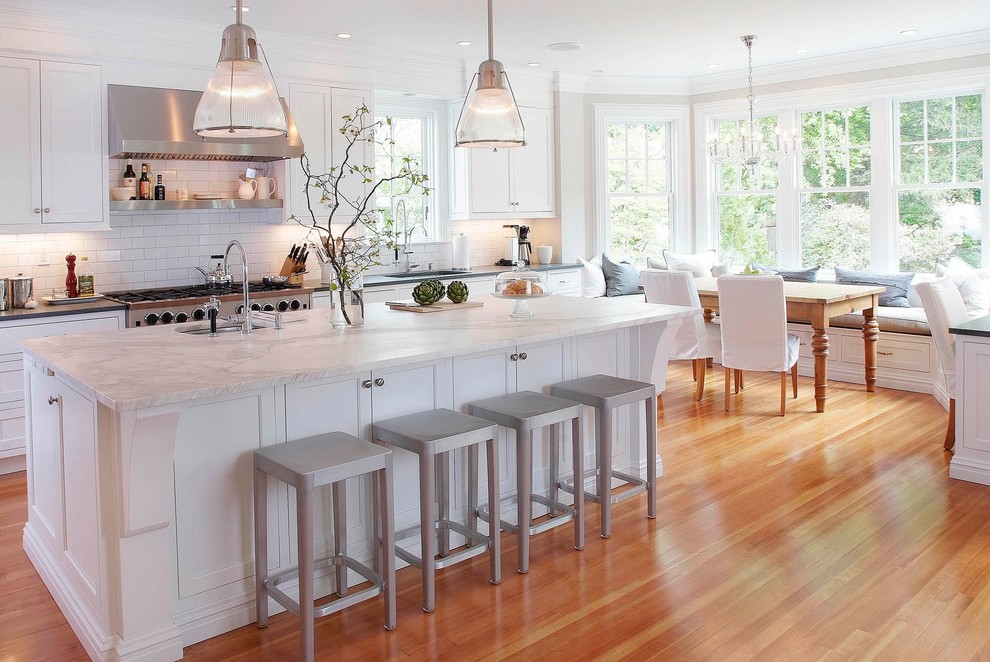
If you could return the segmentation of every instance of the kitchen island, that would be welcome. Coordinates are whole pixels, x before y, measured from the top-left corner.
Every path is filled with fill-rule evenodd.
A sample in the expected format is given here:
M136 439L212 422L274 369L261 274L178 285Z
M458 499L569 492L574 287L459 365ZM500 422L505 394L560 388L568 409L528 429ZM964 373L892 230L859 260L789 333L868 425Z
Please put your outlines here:
M262 328L247 336L228 332L212 339L162 327L24 341L28 421L28 514L23 547L93 659L172 660L181 658L184 646L253 622L252 452L258 448L337 429L368 439L374 420L443 407L463 410L470 401L518 390L544 390L558 381L599 373L645 380L657 380L665 369L670 343L683 316L697 313L682 307L552 296L532 302L535 319L509 319L513 302L486 298L483 307L424 315L369 305L364 329L330 330L325 311L305 311L281 330ZM294 499L285 484L269 483L269 558L273 570L296 562ZM642 415L617 416L613 466L618 470L643 476L647 459ZM370 486L363 481L348 482L348 547L359 559L370 560L372 531L365 512ZM418 522L417 474L413 456L395 452L396 527L400 529ZM513 443L501 444L503 493L513 492ZM314 543L318 553L332 548L331 528L322 516L330 504L323 501ZM454 458L454 485L463 493L463 458ZM535 461L533 485L545 487L547 471ZM586 453L592 453L590 412L585 419ZM463 497L454 499L454 516L465 516ZM333 589L329 576L317 588L321 595Z

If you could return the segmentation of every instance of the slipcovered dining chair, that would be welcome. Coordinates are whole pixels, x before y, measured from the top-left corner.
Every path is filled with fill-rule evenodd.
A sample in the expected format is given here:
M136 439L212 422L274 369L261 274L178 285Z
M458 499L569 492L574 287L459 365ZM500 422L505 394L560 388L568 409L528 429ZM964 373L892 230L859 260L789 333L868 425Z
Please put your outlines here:
M786 319L786 306L782 278L778 275L740 275L719 277L717 281L721 334L722 364L725 370L725 411L730 409L730 380L732 372L749 370L780 372L780 416L785 415L787 372L791 373L793 397L797 398L797 362L799 355L799 338L787 332Z
M930 281L917 283L916 288L923 305L944 377L946 392L949 402L948 422L943 446L945 450L951 450L954 446L955 420L955 378L956 368L954 335L949 333L949 328L967 321L971 318L956 284L947 276Z
M699 400L703 397L708 359L720 360L721 354L721 342L719 325L704 321L702 312L699 310L698 314L681 322L669 356L670 360L691 360L696 384L695 399ZM684 271L673 271L656 269L643 269L640 274L647 303L656 303L691 307L701 309L700 299L691 273ZM658 390L662 391L664 385L657 384Z

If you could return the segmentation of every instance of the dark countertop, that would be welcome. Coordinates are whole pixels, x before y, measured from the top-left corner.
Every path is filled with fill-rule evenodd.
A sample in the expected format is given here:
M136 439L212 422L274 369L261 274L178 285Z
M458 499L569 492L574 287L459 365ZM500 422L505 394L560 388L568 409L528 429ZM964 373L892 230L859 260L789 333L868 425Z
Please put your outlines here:
M963 335L990 337L990 316L983 316L956 326L950 327L949 331L954 334Z
M125 310L124 304L103 299L99 299L91 302L51 305L39 300L37 307L32 309L20 308L0 311L0 325L10 321L88 313Z

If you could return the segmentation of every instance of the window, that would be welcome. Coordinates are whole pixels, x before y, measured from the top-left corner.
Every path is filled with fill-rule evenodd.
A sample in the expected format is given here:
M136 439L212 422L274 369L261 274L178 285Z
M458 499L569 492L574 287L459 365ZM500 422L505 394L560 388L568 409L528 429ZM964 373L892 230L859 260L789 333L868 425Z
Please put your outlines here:
M981 265L982 240L983 142L983 95L972 94L897 102L897 174L898 245L900 269L908 271L934 271L936 262L945 262L953 254L975 266Z
M376 109L376 120L382 122L382 127L376 135L384 144L376 145L375 160L375 172L379 177L387 178L405 167L415 167L428 176L427 186L434 187L437 181L434 144L436 113L428 110L392 107L379 103ZM376 205L381 217L393 230L399 243L411 241L438 241L440 231L429 205L435 196L424 195L420 190L412 190L407 182L394 184L384 183L376 193Z
M647 257L660 255L661 250L668 247L670 216L670 181L668 159L669 123L613 122L607 124L607 222L609 239L606 250L609 255L629 257L638 264L646 264Z
M841 265L847 268L865 269L870 267L870 188L872 181L871 136L871 114L869 105L847 108L808 111L801 113L801 135L798 155L801 183L799 193L800 215L800 245L801 263L804 267Z
M778 164L773 160L752 169L740 164L724 163L718 166L717 187L715 198L720 241L720 255L724 258L730 257L735 265L754 263L775 265L777 252ZM722 120L718 124L719 141L732 145L739 139L748 124L748 120ZM777 117L757 118L757 126L764 141L774 141L777 124Z
M615 258L626 258L644 267L650 257L660 257L663 248L673 248L690 253L691 244L677 245L677 238L691 237L689 158L690 130L688 107L672 105L640 105L594 104L595 122L594 162L595 166L595 211L596 249Z

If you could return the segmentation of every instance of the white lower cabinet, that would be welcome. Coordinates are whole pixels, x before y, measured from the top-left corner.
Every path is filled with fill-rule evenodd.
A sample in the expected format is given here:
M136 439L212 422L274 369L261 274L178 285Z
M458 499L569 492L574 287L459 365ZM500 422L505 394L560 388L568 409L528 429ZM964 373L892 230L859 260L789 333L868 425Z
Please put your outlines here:
M25 469L25 402L23 363L22 354L17 343L22 340L47 336L106 330L115 330L124 326L122 310L102 313L86 313L52 317L30 318L22 320L7 320L0 324L0 474L8 473Z

